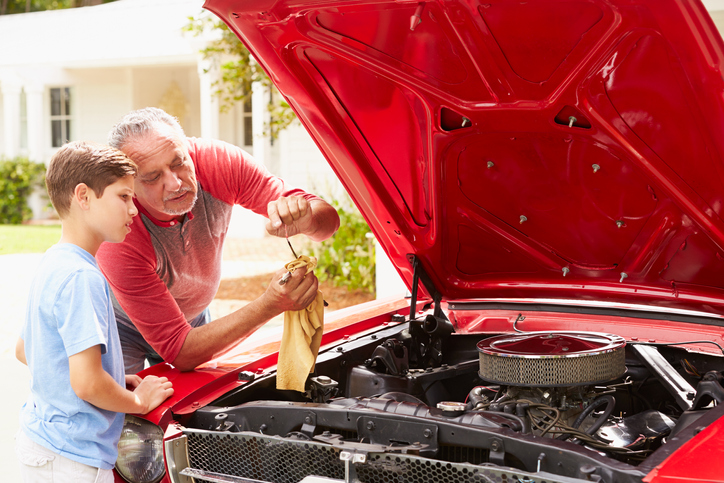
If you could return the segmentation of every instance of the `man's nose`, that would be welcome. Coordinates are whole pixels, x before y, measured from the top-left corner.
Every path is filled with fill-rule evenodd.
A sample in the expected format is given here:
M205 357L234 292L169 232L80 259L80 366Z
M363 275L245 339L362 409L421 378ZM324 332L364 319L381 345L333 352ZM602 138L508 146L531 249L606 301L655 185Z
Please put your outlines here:
M182 187L183 183L176 173L169 171L166 175L164 181L164 186L167 191L172 192L176 191Z

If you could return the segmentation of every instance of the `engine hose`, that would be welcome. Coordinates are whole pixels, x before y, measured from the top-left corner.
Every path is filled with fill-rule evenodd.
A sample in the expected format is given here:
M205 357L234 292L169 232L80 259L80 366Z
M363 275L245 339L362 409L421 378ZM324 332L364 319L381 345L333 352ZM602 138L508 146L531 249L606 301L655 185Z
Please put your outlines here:
M592 426L585 431L587 434L592 435L603 425L613 412L616 402L615 398L610 395L604 395L597 398L586 408L583 411L573 423L573 428L578 428L586 418L596 409L601 406L606 405L606 408L604 412Z

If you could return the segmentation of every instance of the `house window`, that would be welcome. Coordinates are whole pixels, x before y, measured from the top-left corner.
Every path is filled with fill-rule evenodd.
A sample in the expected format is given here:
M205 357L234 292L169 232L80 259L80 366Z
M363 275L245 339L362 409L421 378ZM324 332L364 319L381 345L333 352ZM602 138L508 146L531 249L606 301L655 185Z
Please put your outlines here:
M52 147L60 147L66 142L70 140L72 135L71 126L72 126L71 109L71 87L50 88L50 110Z
M251 96L247 96L243 103L243 111L242 115L243 121L243 138L245 146L253 146L252 116L252 107Z

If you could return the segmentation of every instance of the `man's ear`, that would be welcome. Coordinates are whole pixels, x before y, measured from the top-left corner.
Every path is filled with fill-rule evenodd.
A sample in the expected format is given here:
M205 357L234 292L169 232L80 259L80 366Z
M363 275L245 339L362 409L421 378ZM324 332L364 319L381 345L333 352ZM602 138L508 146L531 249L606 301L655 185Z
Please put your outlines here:
M90 188L84 183L79 183L74 189L72 201L77 202L82 210L88 210L89 206Z

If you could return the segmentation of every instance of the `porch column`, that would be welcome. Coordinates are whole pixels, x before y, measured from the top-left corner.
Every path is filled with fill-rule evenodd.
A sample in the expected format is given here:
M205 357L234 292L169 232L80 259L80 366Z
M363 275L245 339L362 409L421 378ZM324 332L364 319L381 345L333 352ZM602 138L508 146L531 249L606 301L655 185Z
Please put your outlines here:
M19 79L7 78L3 78L0 82L0 87L3 97L4 135L4 146L2 154L8 158L12 158L18 155L20 150L20 104L21 84Z
M31 161L47 163L48 159L44 159L45 152L45 146L43 133L45 132L46 121L43 115L43 98L44 86L40 84L29 84L24 87L26 98L27 130L28 157Z
M202 59L198 61L197 66L200 82L200 112L201 138L219 139L219 98L215 94L213 84L216 77L214 67L210 61Z
M266 124L269 120L269 112L267 107L269 100L269 90L263 86L259 81L252 84L252 93L251 97L252 105L252 124L253 146L254 159L259 163L264 165L269 169L271 160L267 159L269 155L269 136L262 136ZM278 175L280 173L273 173Z

